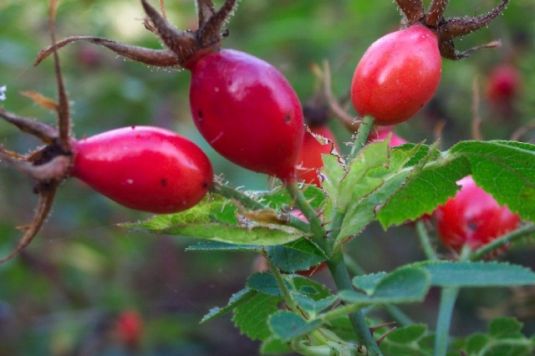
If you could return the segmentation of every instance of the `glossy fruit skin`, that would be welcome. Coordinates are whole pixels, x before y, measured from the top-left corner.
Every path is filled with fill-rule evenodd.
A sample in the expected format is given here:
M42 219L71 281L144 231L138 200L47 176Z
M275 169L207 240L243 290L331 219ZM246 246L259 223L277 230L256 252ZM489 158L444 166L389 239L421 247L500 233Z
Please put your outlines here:
M303 141L304 127L301 105L295 92L281 73L267 62L245 53L238 51L225 49L204 55L189 66L192 73L190 92L190 105L195 124L203 136L214 149L227 159L245 168L278 177L284 181L293 181L295 177L295 168Z
M458 182L462 187L453 198L449 199L444 205L439 207L435 212L435 217L440 238L445 245L454 249L459 250L466 244L473 250L485 245L495 239L517 228L520 223L520 219L518 215L514 214L505 206L501 206L495 201L493 197L477 186L471 176L467 176Z
M129 347L133 347L137 346L140 342L142 337L143 327L143 321L140 315L135 311L124 311L118 316L117 321L117 331L119 339L122 343Z
M330 154L336 147L334 136L328 127L324 126L318 126L310 128L311 133L307 131L305 135L302 148L298 162L297 169L297 179L308 184L313 184L319 187L321 186L321 180L319 172L323 166L322 154ZM320 142L314 135L320 136L327 142Z
M513 65L507 64L503 64L493 69L489 76L487 86L487 96L490 102L497 105L508 104L517 94L520 88L521 79L518 70Z
M75 155L72 175L83 181L97 191L122 205L133 209L156 213L170 213L177 212L190 208L202 199L212 184L213 174L211 163L201 149L189 140L173 132L159 128L143 126L133 126L113 130L74 142L73 147Z
M381 127L371 132L369 137L368 142L385 141L390 135L389 147L395 147L400 146L409 142L403 138L399 136L394 132L393 132L391 127Z
M356 68L351 87L351 98L354 106L361 116L369 115L374 117L377 125L391 125L405 121L411 117L425 105L433 96L440 82L442 62L436 35L428 28L418 23L407 28L385 35L372 44L365 53Z

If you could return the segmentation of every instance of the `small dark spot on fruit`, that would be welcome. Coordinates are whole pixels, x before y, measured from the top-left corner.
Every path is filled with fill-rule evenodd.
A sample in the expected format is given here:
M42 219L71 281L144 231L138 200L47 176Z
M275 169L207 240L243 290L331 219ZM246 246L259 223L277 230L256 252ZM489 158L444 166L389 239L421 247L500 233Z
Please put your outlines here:
M208 189L209 185L208 182L204 181L202 184L202 186L204 189Z
M198 110L198 117L202 119L203 118L203 114L202 110Z
M160 185L163 187L165 187L169 184L168 183L167 179L163 178L160 180Z
M471 232L472 231L476 231L478 227L478 226L477 222L471 221L469 221L467 225Z
M284 122L286 123L290 123L291 121L291 116L290 114L286 114L284 117Z

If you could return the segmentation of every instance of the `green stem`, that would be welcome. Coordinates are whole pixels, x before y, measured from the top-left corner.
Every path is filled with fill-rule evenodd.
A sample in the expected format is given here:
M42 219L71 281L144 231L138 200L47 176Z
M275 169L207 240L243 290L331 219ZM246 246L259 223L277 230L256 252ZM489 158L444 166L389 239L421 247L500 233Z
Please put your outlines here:
M228 185L223 184L215 181L210 191L214 193L230 199L233 199L241 203L244 207L253 210L257 210L268 209L270 208L250 197L246 194ZM284 217L288 222L289 225L295 228L304 232L310 232L310 225L307 223L287 213Z
M355 141L348 158L348 162L351 162L365 145L367 143L369 135L373 126L374 122L374 118L370 116L365 116L362 121L360 125L356 136Z
M535 233L535 224L527 224L499 238L494 240L486 245L476 250L471 256L471 260L476 260L480 259L484 257L493 251L499 248L504 246L509 243L513 242L513 241L527 236L531 234Z
M374 118L370 116L365 116L362 122L359 127L354 143L349 156L348 157L348 165L350 165L352 160L357 156L360 151L365 145L368 140L370 133L374 123ZM336 239L340 233L340 232L345 215L346 211L345 210L341 211L334 208L334 214L332 220L328 237L329 245L334 246Z
M416 224L417 231L420 243L425 255L428 260L438 260L438 256L437 256L436 252L431 243L430 237L424 222L420 219Z
M452 316L453 309L460 289L456 287L447 287L442 289L439 310L436 328L436 332L434 356L445 356L447 353L449 338L449 332Z
M348 315L349 318L353 327L371 354L382 355L382 354L365 320L364 313L360 310L355 311L352 309L357 307L351 304L350 306L338 308L339 316ZM353 290L352 282L346 266L344 262L343 253L338 253L331 258L328 262L328 266L332 275L336 285L339 290Z
M295 182L289 182L286 186L287 189L292 198L294 199L297 206L301 211L308 221L310 226L310 230L312 233L313 242L318 246L326 253L328 253L325 237L325 231L323 228L321 221L318 217L316 211L312 208Z
M263 257L265 257L269 268L275 279L278 287L281 292L283 298L288 307L294 312L300 314L299 310L296 303L292 298L289 291L279 270L274 266L272 262L269 258L265 252Z

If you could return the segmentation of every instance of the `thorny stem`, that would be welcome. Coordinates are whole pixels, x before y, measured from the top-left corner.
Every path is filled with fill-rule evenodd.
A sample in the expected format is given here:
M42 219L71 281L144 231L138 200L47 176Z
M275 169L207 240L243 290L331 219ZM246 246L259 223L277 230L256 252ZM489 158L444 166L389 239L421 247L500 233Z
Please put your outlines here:
M246 208L254 210L268 209L270 208L261 203L253 199L246 194L228 185L223 184L215 181L211 189L212 192L230 199L234 199L240 203ZM288 220L288 224L293 227L304 232L310 232L310 225L307 223L289 214L283 216Z
M473 252L469 259L476 260L481 259L493 251L502 247L516 240L530 235L535 234L535 224L527 224L497 239L496 239Z
M431 240L424 222L420 220L416 222L417 234L422 248L427 259L434 261L439 260L435 250L432 245Z

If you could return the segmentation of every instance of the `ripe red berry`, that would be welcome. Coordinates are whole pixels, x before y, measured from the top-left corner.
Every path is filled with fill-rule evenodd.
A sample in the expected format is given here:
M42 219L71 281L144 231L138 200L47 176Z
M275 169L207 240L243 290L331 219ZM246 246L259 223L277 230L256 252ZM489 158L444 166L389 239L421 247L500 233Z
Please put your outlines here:
M304 126L301 106L297 95L281 73L267 62L245 53L233 50L221 50L207 54L187 64L192 73L190 92L190 103L195 124L208 143L223 156L237 164L249 169L275 176L285 181L295 180L295 170L303 140Z
M509 232L517 228L520 222L520 218L514 214L505 206L501 206L495 201L493 197L477 186L472 177L468 176L458 182L461 186L460 191L443 205L438 208L435 213L439 235L443 243L447 246L459 250L466 244L472 249L476 249Z
M386 35L374 42L365 53L356 68L353 78L351 89L351 96L354 107L361 115L369 115L374 117L378 125L390 125L402 122L410 118L432 98L440 82L441 70L441 57L438 46L438 39L434 32L422 25L416 24L406 28Z
M323 166L322 154L330 154L336 147L334 136L328 127L324 126L311 127L310 129L312 133L306 131L297 169L297 176L298 180L303 181L308 184L314 184L319 187L321 183L319 172ZM322 136L318 138L326 142L320 142L316 136Z
M124 311L118 316L117 321L117 331L119 339L122 343L129 347L135 347L140 343L142 335L143 327L143 322L141 316L135 311Z
M392 127L383 127L377 129L370 134L368 142L382 141L386 140L391 134L389 145L391 147L396 147L407 143L407 140L399 136L394 132L392 131Z
M73 149L75 156L72 175L80 179L102 194L129 208L157 213L169 213L181 211L190 208L202 199L211 185L213 178L211 163L201 149L189 140L171 131L152 127L134 126L114 130L74 142Z
M487 86L487 96L490 102L496 105L501 105L510 103L511 101L518 92L520 87L520 75L514 66L507 64L503 64L493 69L489 76Z

